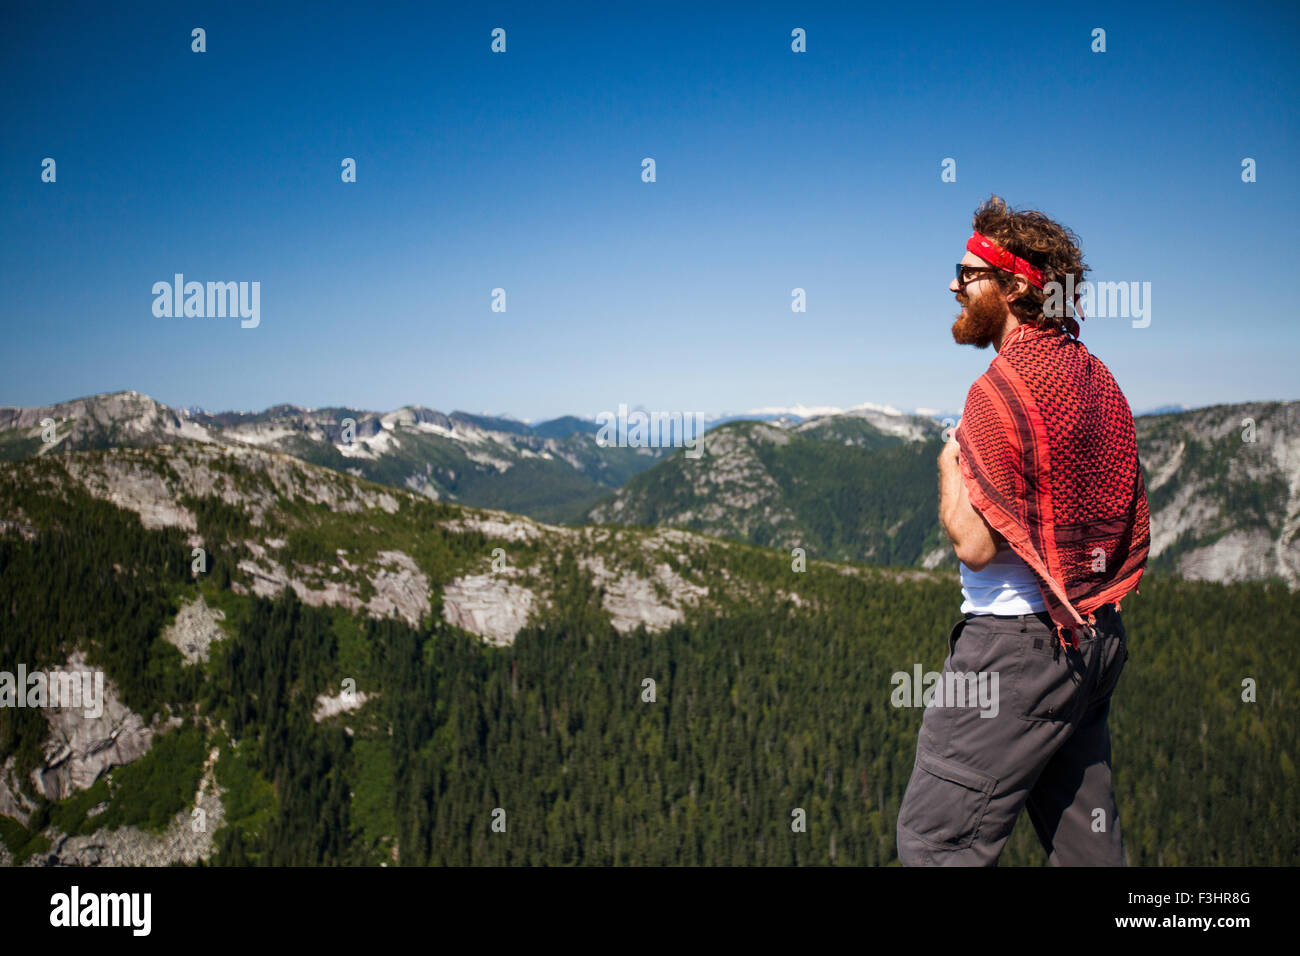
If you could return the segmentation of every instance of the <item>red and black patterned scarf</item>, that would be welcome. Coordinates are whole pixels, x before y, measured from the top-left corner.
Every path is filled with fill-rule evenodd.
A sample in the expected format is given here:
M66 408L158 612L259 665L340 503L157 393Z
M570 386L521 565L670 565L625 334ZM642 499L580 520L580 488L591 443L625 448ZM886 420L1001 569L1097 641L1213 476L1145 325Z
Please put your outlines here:
M1138 585L1146 563L1150 542L1148 506L1130 406L1105 365L1074 337L1052 329L1021 324L1008 336L988 369L971 387L955 437L960 447L959 465L973 506L1033 570L1062 643L1067 631L1077 647L1076 631L1096 622L1091 613L1104 603L1117 602Z

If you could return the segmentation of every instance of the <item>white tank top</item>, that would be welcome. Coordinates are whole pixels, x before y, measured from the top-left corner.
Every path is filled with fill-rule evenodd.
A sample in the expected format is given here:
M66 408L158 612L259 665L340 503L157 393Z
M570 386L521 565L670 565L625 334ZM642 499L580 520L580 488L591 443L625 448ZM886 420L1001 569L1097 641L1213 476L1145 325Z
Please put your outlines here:
M960 576L964 600L960 609L962 613L1016 615L1041 612L1046 609L1036 577L1027 564L1008 546L1004 544L990 563L977 572L960 563Z

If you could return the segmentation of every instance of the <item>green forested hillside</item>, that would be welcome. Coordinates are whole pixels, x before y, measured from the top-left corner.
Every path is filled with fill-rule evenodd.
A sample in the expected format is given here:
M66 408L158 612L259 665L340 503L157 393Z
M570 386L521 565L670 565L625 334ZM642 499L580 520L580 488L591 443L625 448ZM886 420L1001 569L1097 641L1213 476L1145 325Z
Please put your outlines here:
M707 433L702 457L690 460L680 452L629 480L617 493L586 513L591 521L650 526L665 525L787 550L800 546L812 557L893 565L913 565L945 543L937 523L936 462L941 446L938 440L909 442L886 434L859 420L832 418L808 433L786 431L761 422L731 422Z
M215 748L225 816L212 862L228 864L794 864L885 865L893 862L897 808L909 775L922 711L890 707L893 671L940 667L959 598L954 576L817 562L794 573L788 555L740 544L712 543L689 559L718 600L661 633L613 631L597 585L568 538L531 544L555 598L508 647L491 647L431 614L417 627L304 605L289 589L273 600L234 593L221 552L248 534L296 534L301 554L327 553L348 533L361 542L398 535L436 583L495 546L521 547L477 533L451 534L439 522L459 508L420 500L362 521L288 502L259 531L235 505L198 509L219 560L197 584L188 574L189 547L177 531L145 531L136 515L80 493L68 481L18 482L5 471L0 504L35 536L0 533L0 630L4 660L49 667L80 646L141 714L176 718L147 755L108 774L89 790L53 804L41 799L27 824L0 819L0 835L16 859L39 858L55 836L105 825L155 827L188 804L205 752ZM1132 864L1294 864L1297 860L1297 676L1283 624L1300 612L1300 596L1274 584L1222 585L1151 576L1123 605L1133 653L1114 699L1111 720L1119 801ZM227 612L228 634L205 664L189 668L158 634L168 615L198 591ZM42 718L30 710L0 709L0 764L13 755L23 778L41 757ZM348 677L370 697L359 711L313 721L315 696L336 693ZM1043 862L1029 823L1022 819L1002 860L1006 865ZM795 807L807 812L807 833L789 829ZM1245 677L1258 684L1255 703L1241 701ZM643 701L646 678L655 681L656 700ZM491 828L497 810L504 811L504 833Z
M957 566L937 521L937 440L906 441L852 416L832 416L790 431L757 422L734 422L707 433L704 456L690 460L679 452L633 478L586 513L590 521L679 527L751 543L787 548L799 546L820 557L899 565ZM1201 580L1279 580L1296 587L1300 574L1300 402L1250 402L1135 418L1139 454L1149 498L1152 540L1151 569Z

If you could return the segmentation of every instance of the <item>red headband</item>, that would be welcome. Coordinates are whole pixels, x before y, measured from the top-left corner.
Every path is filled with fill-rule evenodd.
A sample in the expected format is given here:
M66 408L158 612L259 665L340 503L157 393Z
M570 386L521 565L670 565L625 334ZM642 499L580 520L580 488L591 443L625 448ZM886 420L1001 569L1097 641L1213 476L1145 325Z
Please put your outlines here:
M967 250L1002 270L1025 275L1034 287L1044 289L1044 275L1042 271L1028 262L1000 246L995 242L975 231L965 245ZM1074 293L1075 312L1081 322L1085 317L1078 304L1081 294L1079 290Z
M1044 277L1042 271L1000 246L992 240L975 231L966 244L967 250L997 267L1009 272L1023 274L1028 278L1031 284L1040 289L1044 288Z

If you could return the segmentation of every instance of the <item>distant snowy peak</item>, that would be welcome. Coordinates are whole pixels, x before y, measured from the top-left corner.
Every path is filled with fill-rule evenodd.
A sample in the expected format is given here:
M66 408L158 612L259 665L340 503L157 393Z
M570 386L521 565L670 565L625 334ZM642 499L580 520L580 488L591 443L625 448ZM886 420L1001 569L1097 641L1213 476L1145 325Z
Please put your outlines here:
M845 414L851 414L868 412L897 417L901 416L905 413L890 405L881 405L869 402L865 402L847 409Z
M847 408L828 405L810 406L802 403L756 407L743 412L730 411L697 413L707 429L737 421L760 421L783 429L805 431L831 420L847 418L866 422L883 432L904 437L910 440L922 440L933 431L933 421L938 421L943 414L935 410L920 409L914 414L906 413L891 405L871 402L864 402ZM646 406L636 405L633 410L647 411ZM587 421L595 416L586 416Z
M819 430L829 423L851 419L860 420L887 434L899 436L909 441L920 441L931 437L938 427L930 417L915 415L908 415L890 406L882 406L871 403L864 403L838 413L815 416L804 420L795 430L802 432Z
M743 414L751 416L767 416L778 417L791 416L803 419L842 414L845 410L836 406L808 406L801 404L790 406L769 406L752 409Z
M744 414L756 416L790 416L807 419L849 414L870 413L892 416L904 416L903 412L891 405L883 405L871 402L864 402L847 408L826 405L808 406L801 403L791 406L770 406L753 409ZM916 414L923 414L922 410L918 410Z

